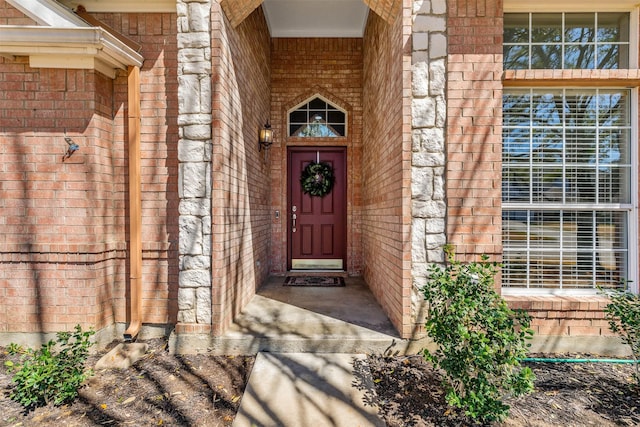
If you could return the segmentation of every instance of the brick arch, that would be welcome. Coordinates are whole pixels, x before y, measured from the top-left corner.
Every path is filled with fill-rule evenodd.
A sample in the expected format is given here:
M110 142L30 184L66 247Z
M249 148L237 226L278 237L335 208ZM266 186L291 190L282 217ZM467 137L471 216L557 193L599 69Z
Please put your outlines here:
M261 5L264 0L221 0L221 7L234 28L238 25L258 7ZM402 0L363 0L366 5L384 20L389 22L400 13Z

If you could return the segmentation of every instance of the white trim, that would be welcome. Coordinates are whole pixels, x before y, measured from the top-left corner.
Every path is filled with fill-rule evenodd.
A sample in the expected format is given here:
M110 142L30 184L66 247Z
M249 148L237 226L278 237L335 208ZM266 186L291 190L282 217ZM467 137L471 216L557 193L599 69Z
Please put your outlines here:
M30 56L30 62L34 67L59 68L72 68L95 69L112 78L115 78L115 69L126 69L128 65L142 66L144 58L104 29L98 27L56 28L40 26L0 26L0 55Z
M287 126L286 132L287 138L293 137L289 133L291 124L290 119L290 114L315 99L318 98L322 100L330 106L341 112L345 114L344 128L345 126L344 135L329 138L344 138L348 136L349 130L349 116L347 111L342 107L336 104L320 94L321 93L316 93L303 101L299 103L295 106L287 110L286 116Z
M503 9L504 13L525 12L556 12L582 12L597 11L601 12L610 11L630 11L639 6L640 2L637 0L611 0L607 2L600 0L566 0L562 1L552 0L504 0L504 4Z
M638 263L639 250L638 227L638 181L639 177L638 156L639 154L637 144L639 132L638 125L638 112L639 93L638 88L632 88L631 93L630 117L636 119L632 121L631 131L631 145L630 149L631 163L631 201L633 208L628 215L628 232L629 244L627 245L628 257L628 279L632 282L628 285L634 293L640 293L640 285L638 282L640 279L640 275Z
M506 296L520 296L524 297L545 296L567 296L571 297L584 296L599 296L597 289L591 288L574 288L576 289L566 288L562 289L556 288L528 288L520 287L522 288L510 287L501 287L501 295Z
M522 1L524 0L504 0L503 13L568 12L630 12L629 57L629 67L632 69L637 68L640 60L638 52L639 38L638 30L640 23L639 13L640 9L640 2L637 0L614 0L604 3L600 0L566 0L560 2L556 0Z
M629 68L637 68L639 59L638 56L638 50L639 36L638 32L639 26L639 12L640 8L636 7L630 11L629 30L630 31L629 38Z
M89 12L124 13L176 13L177 9L177 0L60 0L61 3L74 10L81 5Z
M117 74L115 69L100 61L95 57L83 55L69 55L60 54L56 55L33 55L29 56L29 66L33 68L61 68L62 63L64 69L94 69L99 72L112 79L116 77Z

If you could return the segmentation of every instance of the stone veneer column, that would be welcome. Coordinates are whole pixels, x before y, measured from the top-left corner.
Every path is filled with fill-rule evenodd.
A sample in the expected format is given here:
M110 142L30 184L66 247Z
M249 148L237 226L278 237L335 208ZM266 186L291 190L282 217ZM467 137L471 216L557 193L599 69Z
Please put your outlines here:
M418 329L424 323L425 315L423 311L424 299L420 291L426 282L428 266L433 263L444 263L443 246L446 242L446 228L445 219L446 211L444 174L445 170L446 82L446 62L447 54L446 17L447 7L446 0L413 0L412 91L412 275L413 279L412 294L412 318Z
M210 26L211 0L177 0L178 26L178 115L179 134L178 149L179 171L179 256L178 323L184 326L196 324L195 332L204 332L211 328L212 317L211 306L211 194L212 186L211 163L212 152L211 59L211 41Z

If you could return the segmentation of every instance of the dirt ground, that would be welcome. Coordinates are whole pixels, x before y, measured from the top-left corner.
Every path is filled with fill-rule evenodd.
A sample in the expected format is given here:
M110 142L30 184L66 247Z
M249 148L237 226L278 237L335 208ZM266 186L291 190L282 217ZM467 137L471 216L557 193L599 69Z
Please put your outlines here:
M596 426L600 427L619 426L640 426L640 394L632 378L635 368L629 364L592 363L524 363L531 368L536 376L534 393L505 401L511 406L510 417L500 426L507 427L548 427L552 426L573 427ZM375 355L368 358L369 368L372 372L377 396L371 396L371 401L378 406L379 411L389 427L428 426L475 426L473 422L446 405L440 376L420 356L406 357L384 357ZM562 357L590 358L590 355L563 355Z
M157 340L150 343L150 350L146 357L127 371L107 370L97 372L80 391L80 397L72 404L60 407L48 406L26 412L8 397L12 378L6 371L3 362L9 358L4 348L0 348L0 426L157 426L230 426L238 409L244 388L254 362L251 356L224 357L205 355L171 356L166 350L166 344ZM510 417L503 427L544 426L640 426L640 395L631 378L634 370L632 365L594 363L586 364L566 364L532 363L531 367L537 377L534 393L509 402L512 408ZM378 407L388 426L473 426L470 421L447 407L438 375L418 356L408 357L372 355L368 359L368 366L355 366L355 370L370 369L377 389L366 393L367 403ZM95 355L89 361L93 366L100 355Z

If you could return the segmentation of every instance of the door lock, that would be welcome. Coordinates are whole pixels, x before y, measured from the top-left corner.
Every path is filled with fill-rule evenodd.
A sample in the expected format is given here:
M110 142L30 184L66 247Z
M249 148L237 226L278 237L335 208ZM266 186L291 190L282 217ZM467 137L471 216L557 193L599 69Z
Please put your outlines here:
M297 206L293 205L292 208L292 233L295 233L296 231L296 222L297 216L296 212L297 210Z

